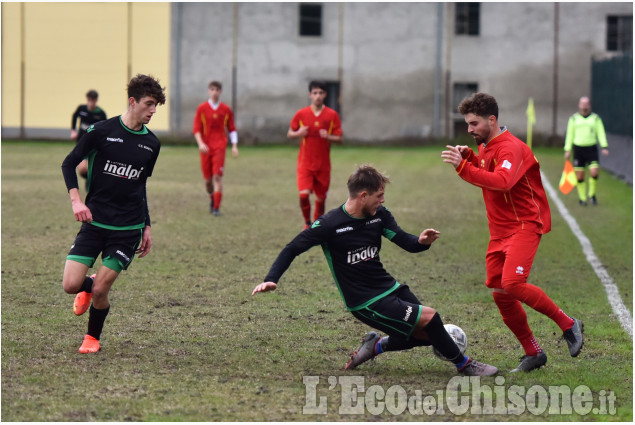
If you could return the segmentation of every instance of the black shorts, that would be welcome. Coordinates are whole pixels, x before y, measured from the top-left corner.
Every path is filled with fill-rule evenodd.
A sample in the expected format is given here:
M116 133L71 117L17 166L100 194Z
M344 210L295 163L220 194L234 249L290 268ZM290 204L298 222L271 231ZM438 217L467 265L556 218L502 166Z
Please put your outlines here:
M589 146L577 146L573 145L573 164L574 168L581 169L585 168L588 166L593 166L597 167L599 164L599 157L597 145Z
M69 252L66 260L72 260L86 265L92 267L101 252L103 265L117 272L127 269L134 257L136 249L140 246L143 229L125 230L114 230L101 228L87 223L83 223Z
M409 339L415 328L422 313L422 305L416 297L409 289L407 285L401 285L399 288L385 297L366 307L351 312L355 317L364 323L389 335L397 335L403 338Z

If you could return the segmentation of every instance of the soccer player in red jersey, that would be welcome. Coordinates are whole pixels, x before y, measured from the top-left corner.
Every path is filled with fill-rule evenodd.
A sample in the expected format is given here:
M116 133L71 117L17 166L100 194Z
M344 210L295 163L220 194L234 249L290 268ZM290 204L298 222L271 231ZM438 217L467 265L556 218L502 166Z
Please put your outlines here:
M228 143L227 132L232 145L232 154L234 158L238 157L238 138L232 111L229 106L219 101L222 90L222 84L217 81L211 81L208 86L209 100L199 105L196 111L193 124L193 133L199 148L202 173L210 199L210 211L214 216L219 216L222 196L222 180L224 169L226 148Z
M498 124L498 104L492 96L482 93L477 93L462 101L458 108L468 125L468 131L478 145L478 155L466 146L446 146L449 150L441 152L444 162L452 164L461 178L474 185L482 188L490 231L490 240L486 256L486 286L493 290L493 298L505 323L519 340L526 354L522 357L520 365L511 372L527 372L545 365L548 358L536 340L528 324L526 313L521 303L524 303L553 320L561 329L572 357L577 357L583 345L583 323L579 320L568 316L538 287L527 282L535 254L542 236L551 230L550 209L541 180L539 163L527 145Z
M314 221L325 213L325 202L330 182L330 150L331 142L341 144L343 135L339 113L323 104L327 95L325 82L310 81L309 88L310 105L297 111L292 120L287 135L290 139L301 138L297 169L297 182L299 193L300 205L305 223L304 230L311 225L311 214L310 193L315 193L315 202Z

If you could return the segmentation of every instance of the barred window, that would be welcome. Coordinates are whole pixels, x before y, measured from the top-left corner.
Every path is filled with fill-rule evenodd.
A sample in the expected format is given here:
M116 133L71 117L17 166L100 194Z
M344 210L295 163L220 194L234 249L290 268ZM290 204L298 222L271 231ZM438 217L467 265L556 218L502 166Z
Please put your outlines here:
M460 35L478 36L480 33L480 3L476 2L472 3L455 3L455 34Z
M607 51L632 51L632 16L607 16Z

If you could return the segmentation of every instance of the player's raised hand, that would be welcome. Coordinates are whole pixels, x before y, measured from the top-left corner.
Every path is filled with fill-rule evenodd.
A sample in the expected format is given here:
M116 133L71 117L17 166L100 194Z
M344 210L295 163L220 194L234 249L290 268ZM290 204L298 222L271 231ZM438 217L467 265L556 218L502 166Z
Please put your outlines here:
M277 288L277 284L273 282L264 282L256 286L252 292L252 296L260 292L266 292L275 290Z
M466 145L459 145L455 146L461 154L462 158L465 158L469 156L471 149Z
M459 166L463 159L462 154L458 146L454 146L446 145L449 150L443 151L441 155L444 162L451 164L456 168Z
M436 229L425 229L421 234L419 238L419 243L425 245L431 245L434 241L438 239L440 235L440 232L435 230Z

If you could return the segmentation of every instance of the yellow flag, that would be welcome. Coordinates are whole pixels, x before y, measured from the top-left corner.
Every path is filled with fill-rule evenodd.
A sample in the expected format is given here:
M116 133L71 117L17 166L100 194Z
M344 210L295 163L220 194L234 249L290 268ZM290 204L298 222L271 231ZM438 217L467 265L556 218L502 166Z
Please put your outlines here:
M559 184L559 188L562 193L566 195L575 187L577 183L577 178L573 166L570 161L566 160L561 178Z
M527 141L526 139L527 145L531 148L532 146L532 140L533 134L532 136L533 125L536 120L535 114L534 103L533 98L530 97L528 101L528 106L526 111L527 119Z

